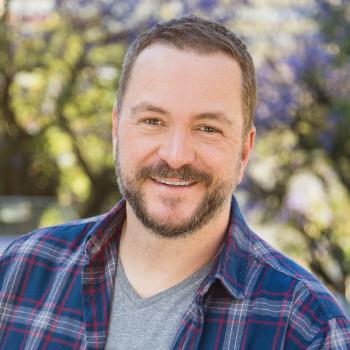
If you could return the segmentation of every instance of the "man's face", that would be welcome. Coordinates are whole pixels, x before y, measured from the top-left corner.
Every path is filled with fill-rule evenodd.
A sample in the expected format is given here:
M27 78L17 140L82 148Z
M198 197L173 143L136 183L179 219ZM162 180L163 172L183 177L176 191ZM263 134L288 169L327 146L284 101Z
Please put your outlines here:
M167 237L178 237L198 230L230 206L230 197L235 187L241 180L254 139L254 130L251 130L246 139L242 140L243 119L241 97L241 77L239 65L230 57L222 53L202 54L161 44L154 44L142 51L136 60L124 98L121 114L114 122L114 137L117 159L116 169L120 190L139 220L148 228L157 234Z

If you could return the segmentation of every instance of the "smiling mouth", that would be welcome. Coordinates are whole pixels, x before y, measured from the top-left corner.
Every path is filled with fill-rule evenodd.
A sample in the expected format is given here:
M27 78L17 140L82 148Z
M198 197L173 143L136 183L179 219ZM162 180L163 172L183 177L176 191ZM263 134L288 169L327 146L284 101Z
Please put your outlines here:
M170 186L179 186L177 187L186 186L190 186L195 184L195 182L189 181L180 180L176 179L160 178L153 178L152 176L152 180L153 180L156 182Z

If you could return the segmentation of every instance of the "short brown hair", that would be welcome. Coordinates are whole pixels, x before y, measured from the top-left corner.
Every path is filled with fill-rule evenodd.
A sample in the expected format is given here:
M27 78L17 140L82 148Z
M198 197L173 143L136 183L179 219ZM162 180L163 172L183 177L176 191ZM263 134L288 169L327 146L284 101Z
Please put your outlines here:
M190 49L203 54L221 51L229 55L235 59L240 66L242 77L242 100L244 117L244 132L248 132L253 125L254 114L256 102L256 81L254 64L245 44L236 35L221 24L194 16L188 16L177 19L174 19L164 23L155 25L154 27L138 36L128 49L125 56L120 78L118 91L117 109L120 113L123 100L134 64L139 54L146 48L154 43L158 42L173 45L180 49Z

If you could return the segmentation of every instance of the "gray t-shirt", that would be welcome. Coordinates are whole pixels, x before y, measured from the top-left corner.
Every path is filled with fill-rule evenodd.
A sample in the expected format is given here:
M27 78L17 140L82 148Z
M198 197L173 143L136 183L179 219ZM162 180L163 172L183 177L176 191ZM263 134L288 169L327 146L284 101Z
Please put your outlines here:
M115 285L107 341L105 350L156 350L169 350L180 322L195 294L200 284L210 271L211 264L205 266L180 283L158 294L144 299L139 296L130 284L126 276L120 261L118 262Z

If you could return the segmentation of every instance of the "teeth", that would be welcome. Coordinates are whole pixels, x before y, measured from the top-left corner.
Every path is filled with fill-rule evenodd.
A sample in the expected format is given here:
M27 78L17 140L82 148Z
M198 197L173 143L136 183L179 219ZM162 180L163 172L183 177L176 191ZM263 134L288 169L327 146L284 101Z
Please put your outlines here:
M191 184L191 182L185 181L177 181L166 179L154 179L158 182L169 185L176 186L187 186Z

